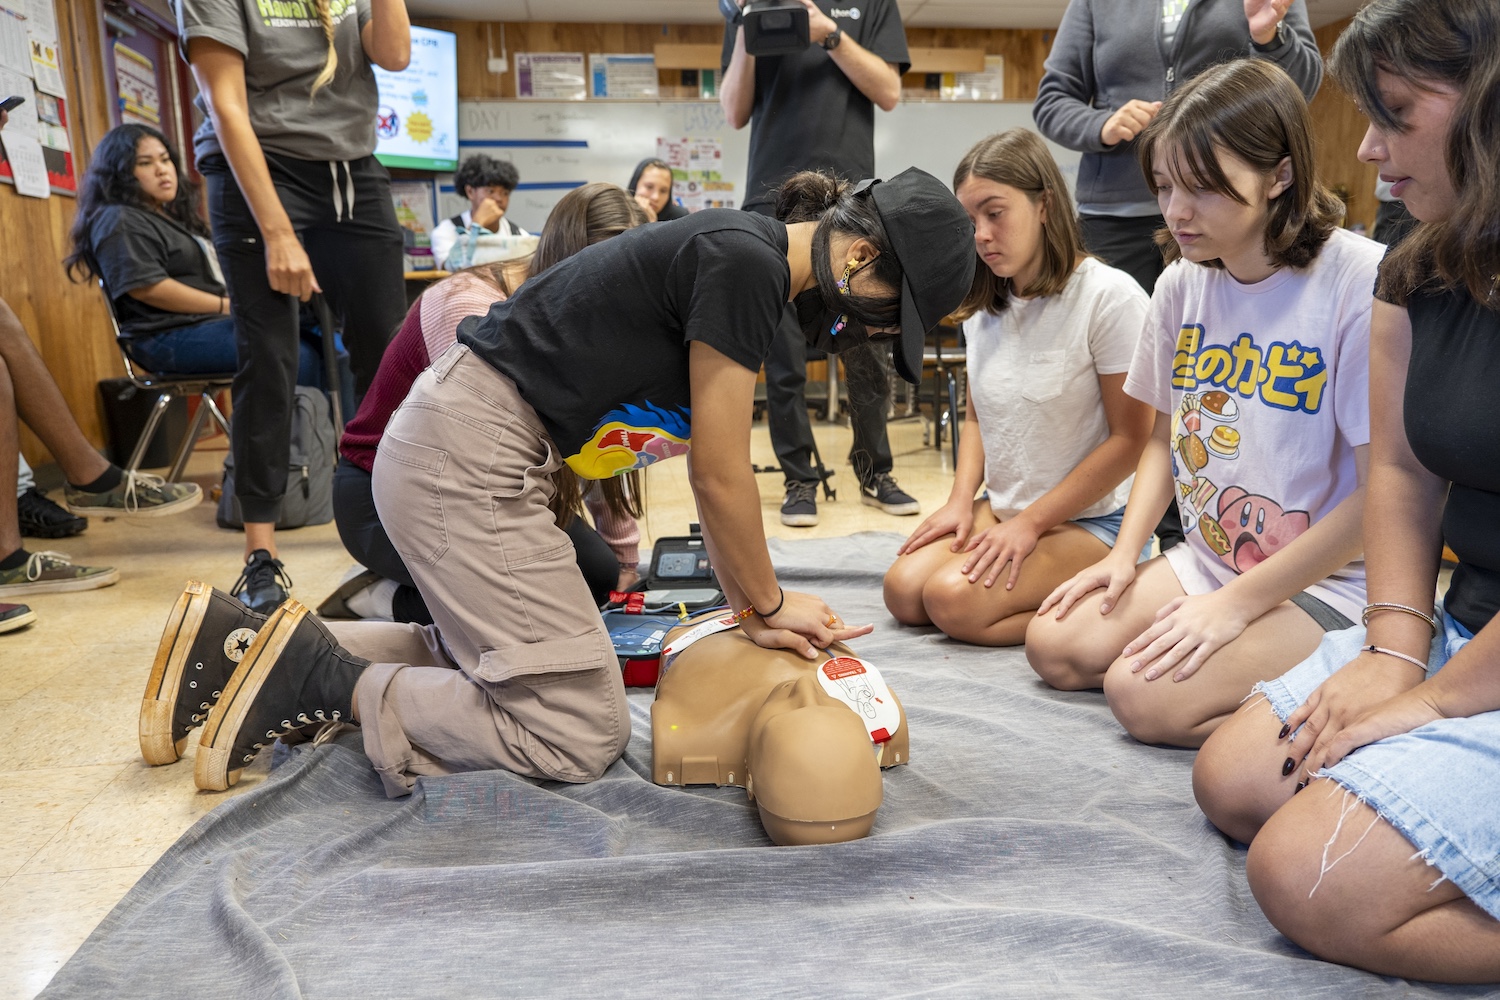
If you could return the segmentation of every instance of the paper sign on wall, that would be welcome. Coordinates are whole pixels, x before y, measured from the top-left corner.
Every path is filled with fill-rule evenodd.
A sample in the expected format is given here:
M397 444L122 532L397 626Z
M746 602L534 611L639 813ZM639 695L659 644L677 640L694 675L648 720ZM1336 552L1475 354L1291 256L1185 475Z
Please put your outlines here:
M545 100L586 100L586 87L584 57L582 53L549 52L545 53L524 53L516 53L516 90L518 98Z

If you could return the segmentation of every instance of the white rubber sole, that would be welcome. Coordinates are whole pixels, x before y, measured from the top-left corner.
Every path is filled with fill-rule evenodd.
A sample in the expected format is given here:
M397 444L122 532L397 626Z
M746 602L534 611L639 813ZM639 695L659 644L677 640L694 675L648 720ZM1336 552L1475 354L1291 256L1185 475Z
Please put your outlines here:
M32 624L36 621L36 613L29 610L25 613L0 621L0 634L6 633L18 630Z
M914 501L904 504L887 504L882 502L877 498L861 493L861 503L867 506L874 507L888 514L898 516L906 516L918 514L920 510L920 502Z
M171 503L128 510L122 508L102 507L75 507L70 504L65 505L66 509L74 515L89 518L99 518L112 517L128 520L145 520L182 513L197 506L203 499L203 494L200 486L196 493Z
M808 514L792 515L782 514L780 518L782 524L787 526L798 527L807 527L816 526L819 522L819 516L816 514Z
M119 579L119 572L115 568L106 572L87 577L63 580L30 582L20 584L0 585L0 597L32 595L46 593L65 593L98 589L115 584Z
M188 736L176 741L171 737L175 705L189 655L210 603L211 585L198 581L190 581L175 603L163 632L141 704L138 727L140 750L145 761L152 766L169 764L179 760Z
M301 622L310 613L306 607L294 599L287 599L266 621L225 686L222 696L213 708L203 726L195 762L194 777L197 788L222 792L234 784L249 760L231 760L235 742L255 701L271 671Z

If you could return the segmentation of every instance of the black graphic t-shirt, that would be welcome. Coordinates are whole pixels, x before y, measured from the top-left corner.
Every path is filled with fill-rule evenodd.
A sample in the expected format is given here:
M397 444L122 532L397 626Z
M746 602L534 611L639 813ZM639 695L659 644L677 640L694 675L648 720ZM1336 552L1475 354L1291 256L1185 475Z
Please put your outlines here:
M203 243L175 221L159 213L122 205L112 205L101 209L87 232L89 248L113 303L123 336L141 336L217 318L217 314L186 314L163 310L131 297L127 293L172 278L192 288L217 296L225 295L225 287L215 275Z
M763 216L729 210L704 210L679 221L645 225L586 249L527 281L513 297L493 305L486 316L469 318L460 325L457 339L510 379L537 412L571 468L584 479L606 479L687 451L692 430L687 345L697 339L754 372L760 370L790 293L786 226Z
M1497 431L1493 388L1500 375L1500 313L1484 308L1462 289L1432 294L1412 294L1406 304L1412 327L1412 346L1404 399L1404 425L1413 454L1430 472L1452 482L1443 516L1443 538L1460 560L1444 600L1445 610L1475 634L1500 612L1500 435Z
M801 170L823 170L853 181L874 176L874 107L820 45L811 45L800 53L756 58L748 176L743 207L762 210L774 201L774 193L789 176ZM817 0L816 5L837 24L847 38L905 72L911 62L896 0ZM726 69L732 57L737 26L727 24L721 62Z

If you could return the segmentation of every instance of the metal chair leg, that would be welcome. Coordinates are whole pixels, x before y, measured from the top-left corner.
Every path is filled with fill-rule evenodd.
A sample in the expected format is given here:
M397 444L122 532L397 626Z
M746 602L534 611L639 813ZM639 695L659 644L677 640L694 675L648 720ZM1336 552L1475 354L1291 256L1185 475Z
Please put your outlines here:
M230 433L229 423L218 406L212 391L206 391L201 394L203 405L207 407L211 415L224 435L228 437Z
M172 398L172 394L164 392L160 394L154 404L131 455L125 471L133 473L139 470L147 449L153 439L162 417Z
M181 481L184 470L209 415L209 411L205 407L200 405L178 449L167 478L168 483Z
M960 419L958 407L957 381L953 370L948 370L947 378L948 409L953 461L955 471L958 463L960 436L959 427Z

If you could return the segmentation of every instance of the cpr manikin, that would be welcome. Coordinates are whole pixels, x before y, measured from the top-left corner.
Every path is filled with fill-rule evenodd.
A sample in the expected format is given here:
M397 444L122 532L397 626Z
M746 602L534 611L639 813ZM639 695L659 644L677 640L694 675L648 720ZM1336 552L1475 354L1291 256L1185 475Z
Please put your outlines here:
M756 645L719 612L691 620L667 634L652 714L654 783L665 785L713 784L745 787L770 838L779 845L831 844L867 836L883 797L880 769L909 762L909 732L900 703L871 670L840 643L813 661L786 650L769 650ZM693 627L710 628L717 620L723 630L692 638ZM839 691L844 701L829 694L824 683Z

